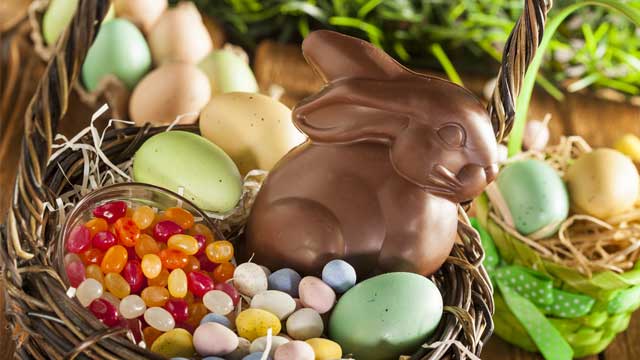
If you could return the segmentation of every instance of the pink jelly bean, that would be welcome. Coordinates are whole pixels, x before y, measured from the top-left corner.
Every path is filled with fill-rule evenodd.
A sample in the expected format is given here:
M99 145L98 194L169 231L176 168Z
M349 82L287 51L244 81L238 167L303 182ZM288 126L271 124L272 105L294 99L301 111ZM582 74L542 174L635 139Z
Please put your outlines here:
M72 229L67 239L66 244L66 248L68 252L77 253L81 253L88 249L91 244L90 237L90 233L89 229L82 225L78 225Z
M206 274L200 271L192 271L187 274L188 288L194 296L199 297L203 297L205 293L209 291L214 289L214 283L212 279Z
M128 260L120 274L127 282L130 286L131 292L132 294L136 294L140 293L146 284L146 279L142 271L141 265L140 261L133 259Z
M126 215L127 207L126 202L122 201L111 201L99 206L94 209L93 214L96 217L105 219L109 224L113 224L117 220L122 217Z
M65 270L71 286L74 287L78 287L86 278L85 271L85 267L82 261L71 261L65 265Z
M153 231L154 238L158 241L165 242L173 235L182 233L183 229L179 225L172 221L168 220L164 220L159 222L154 226Z
M117 240L114 234L108 231L100 231L94 235L92 241L93 247L97 248L103 251L107 250L111 247L117 244Z
M193 236L197 241L198 245L198 250L196 254L194 255L201 255L205 253L206 243L206 237L203 235L198 234Z
M219 283L215 285L214 289L219 290L224 292L231 297L232 300L235 307L239 303L240 299L240 296L237 290L231 284L224 282L223 283Z
M188 317L188 304L185 300L181 299L170 299L165 303L164 307L173 317L176 323L183 323L187 321Z
M219 264L211 262L206 255L205 253L197 255L196 256L200 263L200 269L204 271L211 272L215 270Z
M112 327L119 325L121 322L116 307L110 302L102 298L94 299L89 306L89 310L101 321L107 326Z

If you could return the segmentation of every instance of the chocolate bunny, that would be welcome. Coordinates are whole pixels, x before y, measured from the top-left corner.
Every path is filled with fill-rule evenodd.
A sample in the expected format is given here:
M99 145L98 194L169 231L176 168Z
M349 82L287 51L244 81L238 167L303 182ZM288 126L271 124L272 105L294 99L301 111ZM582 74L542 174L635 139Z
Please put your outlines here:
M497 174L497 146L487 111L469 91L448 81L412 72L367 42L331 31L315 31L302 44L305 57L327 84L320 92L302 101L293 111L293 120L298 129L308 135L309 141L290 151L269 174L256 199L246 229L248 255L254 253L256 262L272 269L290 267L307 274L319 274L325 263L338 257L353 264L360 277L377 272L409 271L427 275L436 271L446 260L456 239L457 203L467 201L480 194Z

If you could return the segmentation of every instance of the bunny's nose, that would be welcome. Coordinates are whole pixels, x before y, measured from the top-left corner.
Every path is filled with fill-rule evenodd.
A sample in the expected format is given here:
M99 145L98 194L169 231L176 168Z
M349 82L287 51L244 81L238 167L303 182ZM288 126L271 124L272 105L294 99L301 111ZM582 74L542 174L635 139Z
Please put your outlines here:
M498 165L496 164L492 164L484 169L485 171L487 184L491 183L497 177L498 171Z

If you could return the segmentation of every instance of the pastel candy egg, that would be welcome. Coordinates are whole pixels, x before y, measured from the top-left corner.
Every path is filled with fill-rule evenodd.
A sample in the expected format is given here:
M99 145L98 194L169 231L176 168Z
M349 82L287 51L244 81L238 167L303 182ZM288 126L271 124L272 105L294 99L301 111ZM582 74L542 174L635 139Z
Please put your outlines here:
M76 291L76 296L81 305L85 307L89 306L93 300L100 298L102 296L104 289L102 284L96 280L92 278L88 278L83 281L78 287Z
M350 264L343 260L336 259L331 261L324 266L322 273L322 280L332 288L336 293L343 293L355 285L357 277L355 269Z
M220 357L214 356L206 356L208 357L205 357L201 360L225 360L225 359Z
M257 294L252 299L250 304L251 308L263 309L277 316L282 321L295 311L296 304L293 298L286 293L274 290L268 290Z
M226 315L230 313L234 308L233 302L230 296L226 293L220 290L211 290L206 293L202 299L205 306L212 312L216 314L222 315Z
M268 278L268 288L271 290L278 290L287 293L293 297L298 297L299 295L298 287L301 280L301 276L294 270L289 268L283 268L272 273Z
M224 357L228 360L241 360L245 357L250 354L250 348L251 342L244 338L240 337L238 338L239 342L238 346L234 351Z
M267 345L267 337L265 336L259 338L255 340L251 343L250 351L251 353L260 352L265 352ZM273 356L277 348L282 345L290 341L290 340L284 337L280 336L272 336L271 341L271 349L268 356Z
M205 315L200 322L200 324L209 323L207 322L212 322L220 324L228 328L229 328L233 327L229 319L225 316L219 314L213 313L208 313L210 314Z
M336 299L336 295L332 288L317 277L307 276L300 281L299 290L300 299L304 306L315 310L322 315L332 309Z
M208 322L197 327L193 335L193 344L197 352L202 356L215 355L225 355L230 353L236 349L239 343L238 338L235 333L228 328L218 323Z
M269 328L272 328L272 335L277 335L281 330L281 324L279 319L274 315L264 310L258 309L248 309L241 312L236 318L236 326L239 336L243 337L251 341L263 336L266 336Z
M263 352L254 352L256 353L252 353L242 358L242 360L262 360L263 354ZM267 357L267 360L272 360L272 357L268 356L270 357Z
M236 267L233 276L233 284L240 293L250 297L252 297L261 292L267 290L268 286L268 283L266 275L261 267L254 263L244 263Z
M315 354L315 360L333 360L342 358L342 350L339 344L335 342L328 339L322 338L314 338L306 340L306 343L310 345L313 349Z
M247 92L254 93L259 91L258 85L254 75L248 63L240 56L230 49L221 49L210 52L198 65L207 75L210 80L213 95L230 92Z
M153 352L168 358L181 357L191 358L196 353L193 344L193 337L186 329L177 328L168 331L157 338L151 346L150 350Z
M315 355L313 349L310 345L305 342L301 341L291 341L279 347L276 351L274 355L274 360L315 360Z
M313 309L307 308L303 308L293 313L287 320L286 324L287 334L294 339L299 340L305 340L322 336L324 329L324 324L322 319L318 312Z
M148 325L160 331L166 332L173 329L175 326L175 321L170 313L166 310L162 308L158 307L151 307L146 310L144 314L144 319Z
M121 315L126 319L133 319L143 315L146 310L146 305L144 301L140 296L136 295L130 295L125 297L120 301L119 308Z

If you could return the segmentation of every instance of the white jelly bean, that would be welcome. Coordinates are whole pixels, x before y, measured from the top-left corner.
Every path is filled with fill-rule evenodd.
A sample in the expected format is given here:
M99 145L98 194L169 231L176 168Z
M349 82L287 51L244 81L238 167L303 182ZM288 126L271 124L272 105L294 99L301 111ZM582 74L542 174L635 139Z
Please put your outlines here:
M226 293L220 290L211 290L206 293L203 297L202 301L206 308L214 314L225 315L229 314L234 309L233 302L230 296Z
M152 307L147 309L144 313L144 319L148 325L160 331L165 332L171 330L175 327L175 321L171 314L166 310L162 308L158 307Z
M137 318L145 313L146 309L146 305L144 301L140 296L136 295L128 295L120 301L119 309L122 316L126 319L132 319Z
M76 296L81 305L85 307L89 306L93 300L100 298L103 294L104 289L102 284L96 280L92 278L88 278L81 283L76 290Z

